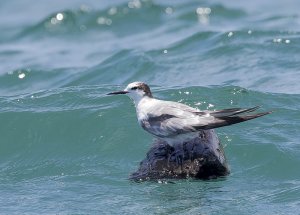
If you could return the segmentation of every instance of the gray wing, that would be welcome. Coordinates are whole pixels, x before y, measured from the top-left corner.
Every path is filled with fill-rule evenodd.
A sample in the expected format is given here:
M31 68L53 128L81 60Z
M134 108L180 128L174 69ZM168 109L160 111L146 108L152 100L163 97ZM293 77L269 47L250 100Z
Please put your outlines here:
M191 132L195 132L199 130L204 130L216 128L238 123L259 117L270 113L272 112L267 112L248 115L240 115L252 112L258 109L260 107L255 107L246 109L238 108L227 109L215 111L200 111L183 104L172 102L167 102L169 103L164 103L157 108L149 111L147 119L145 119L140 122L143 128L149 132L157 136L162 137L170 137L182 134Z
M140 121L141 126L147 131L157 136L162 137L170 137L175 136L181 134L197 131L192 125L191 127L190 122L194 120L194 122L198 114L194 114L200 110L198 110L183 104L174 102L168 102L159 100L160 104L156 105L152 108L148 109L147 113L147 117Z

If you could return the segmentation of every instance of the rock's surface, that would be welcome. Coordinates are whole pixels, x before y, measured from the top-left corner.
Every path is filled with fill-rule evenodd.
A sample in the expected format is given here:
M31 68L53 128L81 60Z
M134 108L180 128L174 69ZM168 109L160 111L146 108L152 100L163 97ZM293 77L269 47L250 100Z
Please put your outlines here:
M147 154L146 158L141 162L138 170L130 175L130 179L139 181L140 180L170 179L181 179L186 178L209 179L221 176L225 176L229 174L229 170L223 149L223 148L214 130L199 131L199 136L191 141L176 145L174 147L161 140L157 140Z

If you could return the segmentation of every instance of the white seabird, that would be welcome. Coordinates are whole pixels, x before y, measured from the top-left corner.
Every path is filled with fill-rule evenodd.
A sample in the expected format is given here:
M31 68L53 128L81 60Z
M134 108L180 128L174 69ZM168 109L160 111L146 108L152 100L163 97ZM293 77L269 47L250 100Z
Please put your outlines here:
M142 82L132 82L122 91L107 93L110 95L126 94L132 99L135 105L138 121L142 128L154 136L167 142L168 144L173 145L177 143L188 141L199 136L199 130L205 130L212 129L238 123L249 120L269 114L270 112L264 112L255 114L245 115L247 113L253 112L259 108L259 106L245 109L239 108L224 109L215 111L205 110L201 111L197 109L178 102L160 100L153 97L150 89L148 85Z

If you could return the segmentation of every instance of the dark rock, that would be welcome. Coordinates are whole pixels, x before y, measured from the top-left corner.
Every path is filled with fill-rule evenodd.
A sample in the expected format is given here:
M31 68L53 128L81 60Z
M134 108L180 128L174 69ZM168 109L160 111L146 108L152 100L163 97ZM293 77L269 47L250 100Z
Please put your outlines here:
M171 146L165 142L157 139L152 147L148 152L146 158L141 162L138 170L130 175L130 179L136 181L162 179L181 179L185 178L208 179L215 178L221 176L225 176L229 174L229 170L224 153L223 148L214 130L199 131L199 137L187 142L173 146Z

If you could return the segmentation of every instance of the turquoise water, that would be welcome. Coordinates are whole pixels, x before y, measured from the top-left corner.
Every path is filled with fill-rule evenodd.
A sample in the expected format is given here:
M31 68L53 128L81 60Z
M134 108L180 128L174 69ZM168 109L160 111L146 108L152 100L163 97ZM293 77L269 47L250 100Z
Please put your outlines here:
M283 1L186 1L71 1L65 2L57 1L10 0L0 2L0 62L0 214L298 214L300 207L300 114L300 56L300 2L295 0ZM209 181L183 180L136 183L128 181L128 175L136 169L154 140L138 126L133 105L128 98L120 96L108 97L106 93L122 89L129 83L136 80L145 81L152 87L154 96L163 99L177 101L202 109L215 109L261 105L263 110L274 110L273 114L241 124L217 129L225 150L232 173L227 177Z

